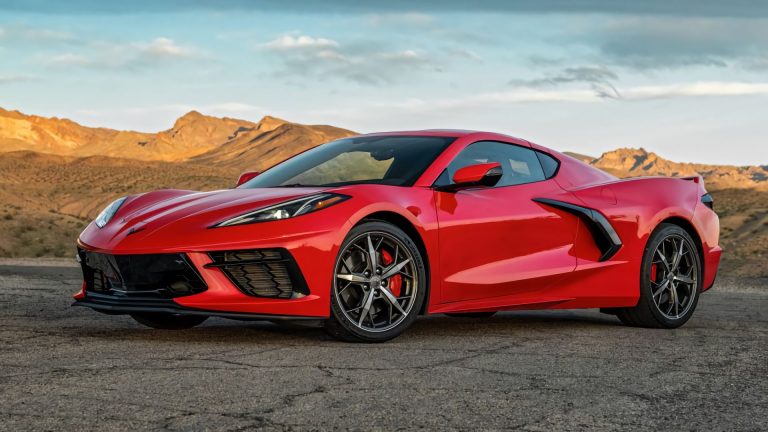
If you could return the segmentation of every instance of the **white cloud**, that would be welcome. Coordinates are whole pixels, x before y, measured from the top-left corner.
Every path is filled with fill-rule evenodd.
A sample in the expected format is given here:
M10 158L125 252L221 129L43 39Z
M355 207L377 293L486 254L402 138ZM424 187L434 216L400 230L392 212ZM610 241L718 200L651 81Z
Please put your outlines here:
M289 35L284 35L262 45L266 48L278 51L283 50L324 49L335 48L339 46L338 42L325 38L316 38L309 36L301 35L297 36Z
M768 95L768 83L724 82L715 82L697 82L693 83L635 87L622 91L623 98L632 100L635 99L651 99L681 97L727 96Z
M190 58L198 55L198 50L194 48L182 46L178 45L174 40L163 37L158 37L147 43L134 44L141 55L158 58Z
M38 62L49 67L76 67L96 69L129 69L149 67L161 63L186 60L192 60L206 57L205 53L196 47L181 45L171 39L163 37L159 37L146 42L132 42L128 43L100 41L93 41L78 52L68 52L47 57L38 57Z
M303 35L283 35L258 47L282 58L283 64L281 69L275 73L280 77L289 76L313 77L319 80L342 79L365 85L380 85L394 82L399 77L406 73L421 69L439 70L433 64L432 60L422 52L412 49L393 51L384 49L376 43L362 43L343 45L335 40Z
M386 60L401 61L411 62L415 61L417 62L421 61L425 58L414 50L407 49L409 50L398 51L400 52L385 53L381 54L381 58Z

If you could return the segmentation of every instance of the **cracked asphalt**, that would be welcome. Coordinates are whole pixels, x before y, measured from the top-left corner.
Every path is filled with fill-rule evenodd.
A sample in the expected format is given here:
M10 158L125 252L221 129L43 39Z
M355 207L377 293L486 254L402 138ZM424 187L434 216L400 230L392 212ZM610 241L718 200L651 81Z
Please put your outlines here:
M321 330L212 319L194 330L162 331L144 328L125 316L107 316L82 308L70 308L70 296L80 285L78 268L50 266L44 262L0 264L0 430L238 430L415 429L628 430L765 430L768 426L768 288L761 281L720 283L702 298L692 321L676 332L622 327L615 318L591 311L508 312L489 319L461 319L438 316L421 318L406 334L388 343L375 345L341 343L327 337Z

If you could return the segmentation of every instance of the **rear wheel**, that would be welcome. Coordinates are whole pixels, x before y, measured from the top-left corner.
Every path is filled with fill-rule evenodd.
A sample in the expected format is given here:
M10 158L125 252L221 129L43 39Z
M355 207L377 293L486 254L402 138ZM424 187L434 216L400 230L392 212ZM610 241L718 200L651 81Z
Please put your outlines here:
M678 328L689 320L695 310L700 292L702 276L701 258L695 243L688 233L677 225L669 224L662 224L652 234L645 249L641 271L640 298L636 307L616 309L616 315L625 324L635 326L659 328Z
M327 332L335 337L346 341L365 342L382 342L396 337L412 324L421 309L426 293L426 272L423 259L413 240L399 228L386 222L370 221L353 228L342 245L336 262L331 297L331 316L325 326Z
M207 316L189 315L181 315L166 313L142 313L138 314L131 314L131 317L138 322L146 326L157 329L170 329L172 330L187 329L194 327L202 323L208 318Z

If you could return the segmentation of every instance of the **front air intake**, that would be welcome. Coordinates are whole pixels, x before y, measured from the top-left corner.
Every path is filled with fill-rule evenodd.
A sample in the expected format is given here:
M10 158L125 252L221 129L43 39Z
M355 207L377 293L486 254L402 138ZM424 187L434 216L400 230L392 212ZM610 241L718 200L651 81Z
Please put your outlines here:
M86 293L92 293L128 297L161 298L172 298L201 293L207 289L207 285L185 254L110 255L79 249L78 253L86 284Z
M209 268L214 267L219 268L240 291L250 296L287 299L302 297L309 293L306 283L295 261L288 251L284 249L257 249L255 250L220 251L208 253L213 263L205 265Z

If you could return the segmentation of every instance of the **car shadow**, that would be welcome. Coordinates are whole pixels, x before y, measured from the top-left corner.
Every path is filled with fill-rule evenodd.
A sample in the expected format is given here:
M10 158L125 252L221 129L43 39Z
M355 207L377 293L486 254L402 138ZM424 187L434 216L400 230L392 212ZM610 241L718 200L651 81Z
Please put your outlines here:
M249 344L260 343L301 344L336 341L321 329L291 324L279 324L257 321L250 322L212 318L202 325L191 329L183 330L159 330L143 327L126 317L118 324L113 320L122 318L113 316L107 318L113 321L108 328L93 326L82 326L70 329L80 337L116 340L138 340L164 342L175 342L188 341L196 344L205 343ZM530 336L531 332L541 332L574 329L605 330L622 325L615 317L594 312L554 311L517 311L513 312L502 312L490 318L473 318L451 317L444 315L420 317L400 338L427 338L433 340L460 336L473 337L489 336L489 334L511 336L518 334Z

